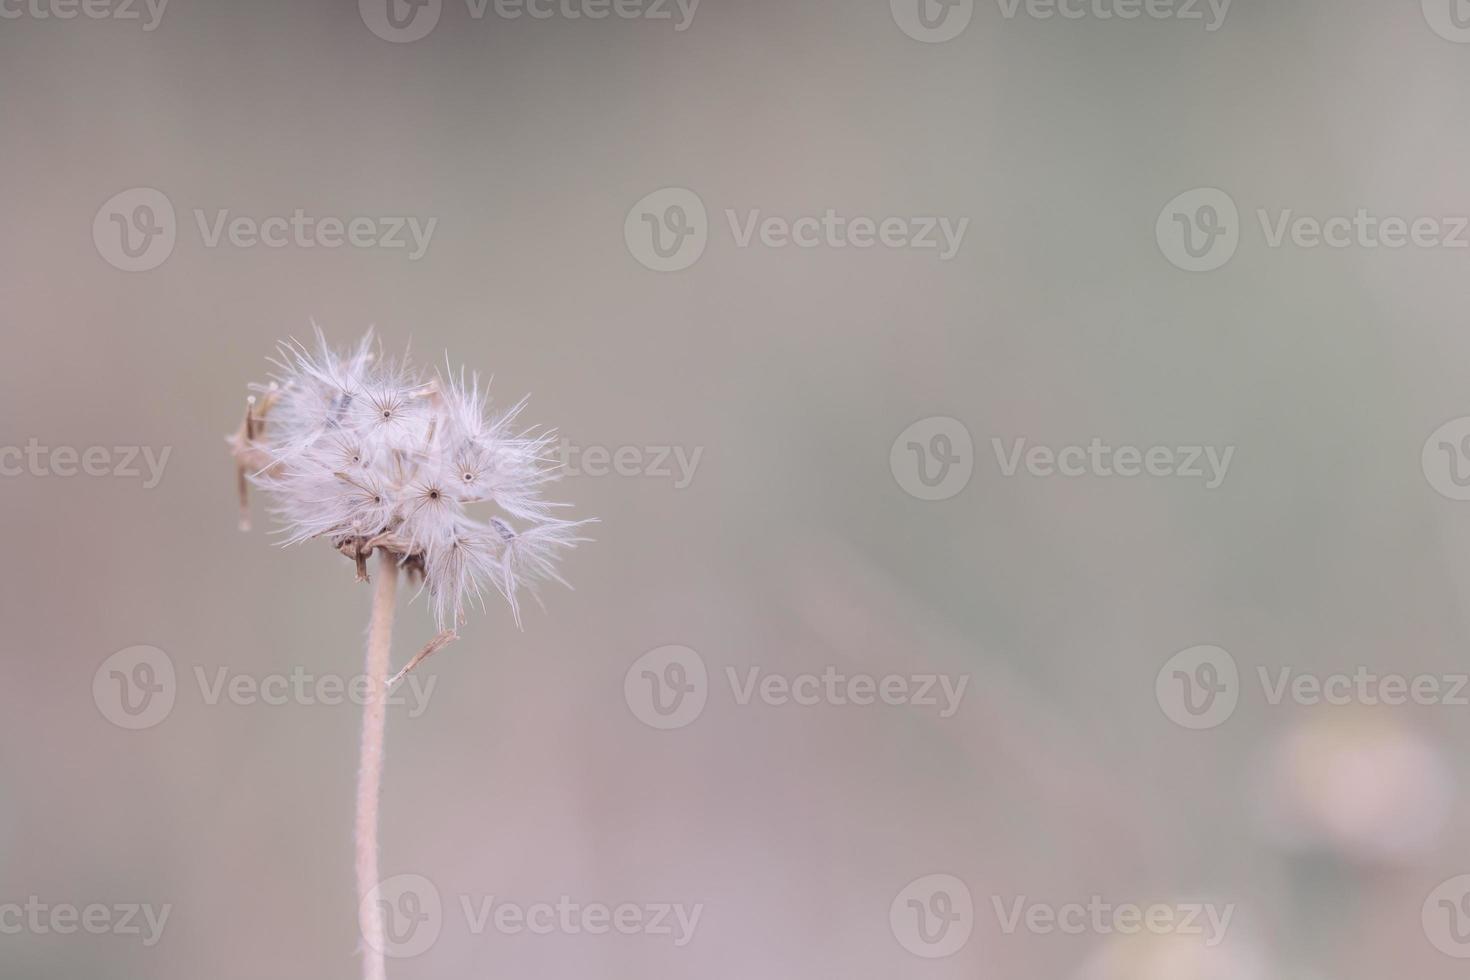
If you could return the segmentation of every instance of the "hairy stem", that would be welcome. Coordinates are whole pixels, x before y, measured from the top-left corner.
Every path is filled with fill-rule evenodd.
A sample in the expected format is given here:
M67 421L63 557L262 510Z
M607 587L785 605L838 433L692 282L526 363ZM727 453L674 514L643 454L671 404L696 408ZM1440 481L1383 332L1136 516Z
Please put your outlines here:
M360 925L364 941L363 980L385 980L383 912L379 901L368 899L379 883L378 854L378 814L383 767L387 690L390 665L390 646L398 577L397 562L391 553L379 549L379 564L368 633L365 670L371 684L371 695L364 707L356 804L355 837L355 864Z

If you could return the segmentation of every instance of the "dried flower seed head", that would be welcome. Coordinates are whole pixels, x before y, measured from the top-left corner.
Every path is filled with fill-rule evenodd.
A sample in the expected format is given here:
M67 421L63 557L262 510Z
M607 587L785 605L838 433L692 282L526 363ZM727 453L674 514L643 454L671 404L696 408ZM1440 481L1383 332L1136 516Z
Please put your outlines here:
M491 588L505 597L519 626L519 594L549 580L565 583L554 567L560 553L585 540L577 531L590 521L566 521L549 516L561 504L544 501L541 491L559 475L550 454L555 432L514 429L526 401L494 416L479 376L450 371L426 378L406 358L385 359L371 331L350 351L333 351L318 328L314 350L294 341L281 345L271 382L255 386L240 430L230 441L241 474L242 528L247 481L270 494L286 545L323 537L356 562L361 575L374 548L394 554L402 566L421 573L440 629L452 630ZM477 519L471 508L488 511ZM510 519L525 525L513 531Z

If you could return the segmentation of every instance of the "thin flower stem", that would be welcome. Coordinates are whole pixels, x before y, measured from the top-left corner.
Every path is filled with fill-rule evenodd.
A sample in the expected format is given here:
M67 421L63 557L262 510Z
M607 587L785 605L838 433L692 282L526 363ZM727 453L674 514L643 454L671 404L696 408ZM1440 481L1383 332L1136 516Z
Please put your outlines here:
M364 707L356 806L355 837L355 864L358 893L359 921L364 941L362 974L365 980L386 980L383 909L372 893L379 883L378 852L378 815L383 767L387 688L390 666L390 648L398 575L396 558L381 549L368 635L365 670L373 693Z

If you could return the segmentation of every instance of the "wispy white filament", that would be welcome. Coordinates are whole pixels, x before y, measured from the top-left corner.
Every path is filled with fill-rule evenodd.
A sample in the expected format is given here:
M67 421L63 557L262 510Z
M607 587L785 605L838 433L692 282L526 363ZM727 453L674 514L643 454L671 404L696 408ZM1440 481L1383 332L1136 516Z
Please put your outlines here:
M558 553L582 541L578 530L587 521L571 521L552 516L562 505L543 500L542 492L559 474L548 453L555 440L555 431L517 428L524 401L497 415L490 411L487 392L477 376L447 371L427 376L404 359L385 359L370 332L351 350L334 351L318 330L314 349L292 342L281 346L273 381L255 387L262 413L248 448L265 462L251 476L256 484L271 494L287 544L325 537L340 547L344 541L374 542L423 573L429 600L442 629L459 626L469 605L500 592L520 624L519 592L550 580L563 581L554 569Z

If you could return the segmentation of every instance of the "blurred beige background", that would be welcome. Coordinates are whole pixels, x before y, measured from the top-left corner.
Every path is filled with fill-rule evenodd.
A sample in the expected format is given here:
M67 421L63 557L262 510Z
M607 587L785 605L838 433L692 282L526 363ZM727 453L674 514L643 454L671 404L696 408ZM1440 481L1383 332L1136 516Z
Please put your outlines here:
M916 41L884 0L706 0L682 18L505 17L449 0L420 40L384 40L372 4L172 1L157 20L50 16L27 0L0 19L0 194L8 230L0 239L0 445L169 449L161 479L20 472L0 478L5 683L0 686L0 977L347 978L358 975L350 835L357 706L208 698L197 678L354 675L370 596L326 546L273 549L260 500L253 534L236 531L233 472L224 442L276 342L320 324L341 345L374 323L389 346L493 372L499 403L532 393L528 420L557 426L576 449L638 447L635 475L569 474L559 494L602 522L520 633L494 605L424 671L436 684L422 712L389 715L382 868L431 881L443 902L436 942L389 965L392 977L1095 977L1105 980L1456 978L1470 949L1468 888L1470 706L1270 703L1257 674L1454 676L1467 670L1470 510L1420 458L1426 438L1470 410L1469 250L1271 245L1256 212L1442 219L1470 214L1470 46L1440 37L1451 12L1414 3L1237 0L1214 31L1203 19L1042 18L982 2L952 40ZM1095 437L1113 446L1236 447L1225 479L1004 474L991 443L1084 447ZM728 218L822 216L969 219L953 259L925 249L741 246ZM1213 903L1234 908L1225 941L1002 927L1021 898L1028 904ZM921 705L739 702L726 675L823 673L969 680L952 716ZM494 902L700 906L693 937L472 929L462 906ZM426 250L209 244L196 218L292 216L435 221ZM1238 208L1234 257L1207 274L1176 269L1154 231L1165 203L1194 188L1221 188ZM672 644L690 648L709 671L702 714L668 731L646 724L624 682L639 657ZM1237 707L1213 728L1177 725L1155 683L1175 653L1217 645L1238 665ZM640 262L635 204L664 187L690 190L706 209L704 253L686 269L657 273ZM900 433L927 418L956 419L971 439L969 481L940 501L906 493ZM138 645L162 650L174 672L171 711L137 731L109 720L105 660ZM910 884L940 873L962 882L974 906L969 939L941 958L917 928L953 906L904 899ZM151 270L128 272L117 231L159 226L134 189L155 189L175 211L173 249ZM34 899L48 907L108 906L102 934L64 934L4 910ZM116 906L170 907L156 943L118 927ZM398 659L433 630L422 599L400 612ZM674 447L700 460L686 487L652 463Z

